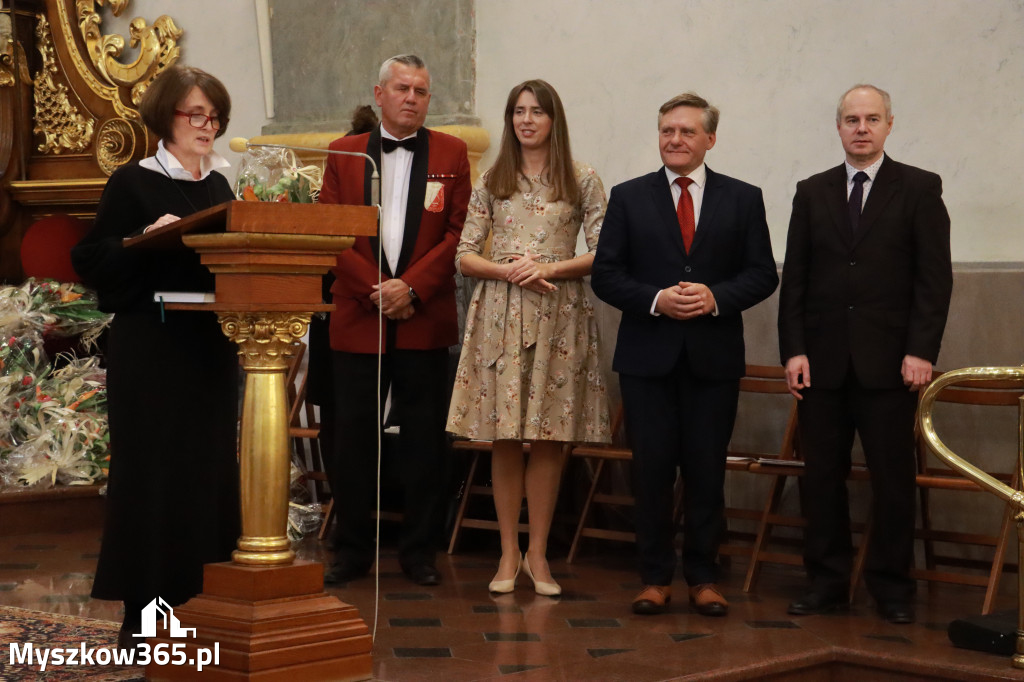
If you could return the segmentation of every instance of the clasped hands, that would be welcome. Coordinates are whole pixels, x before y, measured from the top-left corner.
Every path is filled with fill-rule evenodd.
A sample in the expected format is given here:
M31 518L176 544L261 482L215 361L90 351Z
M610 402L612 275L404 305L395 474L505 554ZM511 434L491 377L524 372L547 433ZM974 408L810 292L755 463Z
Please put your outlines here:
M412 298L409 293L410 286L401 279L393 278L372 286L373 291L370 295L371 302L382 311L385 316L393 320L405 320L411 317L415 311Z
M715 299L710 289L702 283L679 282L678 284L661 290L655 307L655 311L670 318L680 320L686 320L709 314L715 310Z
M559 290L557 286L548 281L553 275L554 268L552 263L544 263L535 261L539 254L531 253L527 250L523 256L514 255L512 262L505 264L505 280L523 288L543 294Z

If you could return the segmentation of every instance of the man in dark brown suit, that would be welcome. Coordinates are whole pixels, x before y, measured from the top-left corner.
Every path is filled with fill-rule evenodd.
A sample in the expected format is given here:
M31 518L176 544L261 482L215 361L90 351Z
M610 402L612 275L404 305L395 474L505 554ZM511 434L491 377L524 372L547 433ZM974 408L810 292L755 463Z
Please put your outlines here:
M799 182L794 199L781 287L779 321L780 348L790 390L799 400L800 441L806 462L804 515L807 519L804 559L811 590L789 606L789 614L804 615L843 608L847 604L853 555L846 485L854 433L859 432L873 488L872 536L864 578L883 618L895 623L914 622L914 584L909 575L913 555L915 467L913 429L918 390L930 382L946 321L952 288L949 217L941 197L941 179L935 174L894 161L882 151L894 121L889 94L871 85L857 85L844 94L837 109L837 128L847 157L844 164Z

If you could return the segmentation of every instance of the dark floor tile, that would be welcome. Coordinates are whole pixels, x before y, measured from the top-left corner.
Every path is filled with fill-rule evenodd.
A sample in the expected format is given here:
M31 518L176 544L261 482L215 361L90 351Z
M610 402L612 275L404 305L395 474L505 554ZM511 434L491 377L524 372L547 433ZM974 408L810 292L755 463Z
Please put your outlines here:
M509 664L499 665L498 668L501 675L506 675L529 671L546 667L542 665L531 665Z
M437 618L390 618L388 624L392 627L442 627L441 619Z
M669 635L674 642L680 642L693 640L711 636L711 633L672 633Z
M18 583L10 582L12 583L0 583L0 592L11 591L15 589L18 585Z
M594 602L599 600L595 595L569 592L566 592L561 595L554 598L564 602Z
M515 632L484 632L484 637L486 642L538 642L542 640L539 635L535 633Z
M493 561L467 560L458 560L453 562L453 566L459 569L465 570L476 569L495 569L497 564L497 560Z
M912 640L902 636L894 635L889 635L869 634L864 636L865 638L894 643L913 644Z
M397 647L393 649L393 655L397 658L451 658L452 656L450 649L446 647Z
M31 551L52 550L57 549L58 545L52 544L22 544L20 545L15 545L13 549L16 551Z
M471 608L473 613L482 614L505 613L521 613L522 609L517 605L503 605L492 604L488 605L475 605Z
M621 627L621 623L618 619L610 618L571 618L566 620L571 628L617 628Z
M0 563L0 570L32 570L38 568L39 564L37 563Z
M599 658L612 655L634 651L634 649L600 649L596 648L594 649L587 649L587 653L594 658Z
M94 574L90 573L76 572L74 573L65 573L60 576L60 580L90 580L90 581L94 579Z
M412 592L395 592L393 593L385 593L383 596L385 601L424 601L433 599L433 595L428 593Z
M799 625L791 621L761 620L749 620L745 622L749 627L757 629L800 629Z

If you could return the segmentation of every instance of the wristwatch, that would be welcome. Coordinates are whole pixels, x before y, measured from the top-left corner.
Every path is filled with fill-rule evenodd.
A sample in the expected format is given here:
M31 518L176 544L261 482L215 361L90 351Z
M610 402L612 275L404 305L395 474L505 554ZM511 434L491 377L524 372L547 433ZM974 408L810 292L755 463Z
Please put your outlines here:
M412 302L414 303L419 300L419 296L416 293L412 287L409 287L408 292L408 294Z

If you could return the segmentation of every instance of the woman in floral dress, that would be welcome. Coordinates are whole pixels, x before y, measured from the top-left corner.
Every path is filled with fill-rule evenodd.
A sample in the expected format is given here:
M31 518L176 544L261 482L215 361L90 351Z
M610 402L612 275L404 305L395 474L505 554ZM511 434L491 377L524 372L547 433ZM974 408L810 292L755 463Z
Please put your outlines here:
M463 275L480 279L471 301L447 427L456 436L493 441L492 475L494 496L503 553L490 592L512 592L520 568L530 577L538 594L553 596L561 592L550 571L546 557L547 542L568 442L609 442L610 434L606 389L599 366L597 324L581 278L589 274L607 202L601 181L591 166L573 162L563 107L555 90L543 80L529 80L513 88L506 103L504 132L497 160L476 184L455 262ZM520 554L517 524L525 490L529 519L529 545L525 554ZM582 228L588 252L576 257L577 238ZM491 237L490 258L482 256L489 233ZM523 442L530 443L530 455L524 459Z

